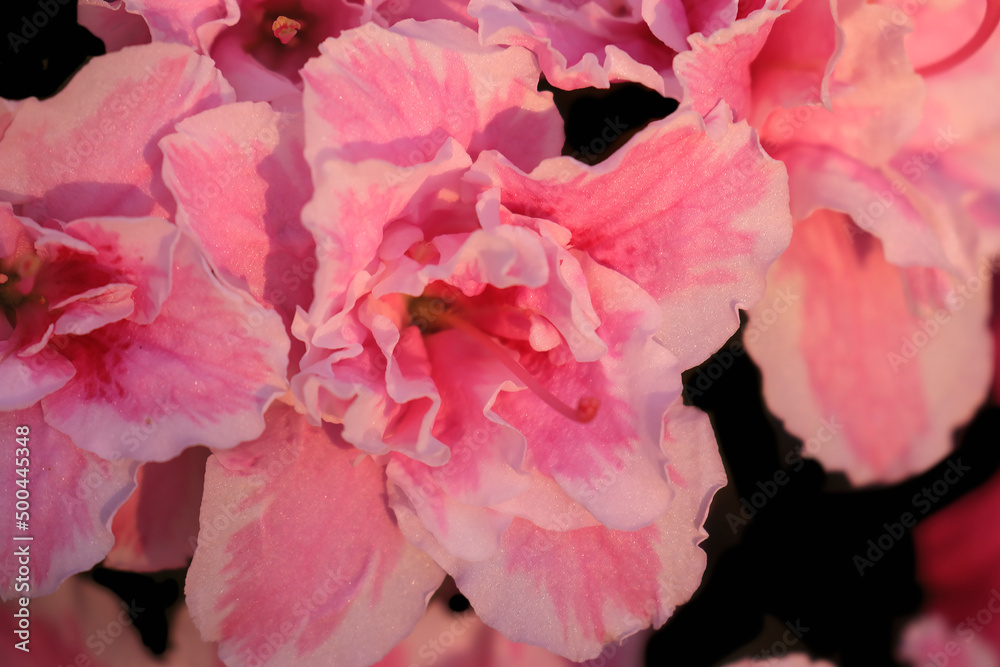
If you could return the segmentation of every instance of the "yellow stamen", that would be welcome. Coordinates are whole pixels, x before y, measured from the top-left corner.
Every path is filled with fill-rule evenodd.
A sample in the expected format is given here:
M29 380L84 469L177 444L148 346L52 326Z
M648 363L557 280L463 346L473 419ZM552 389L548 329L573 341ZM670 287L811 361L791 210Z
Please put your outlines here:
M284 16L280 16L272 23L272 31L275 37L280 40L282 44L288 44L304 26L298 21Z

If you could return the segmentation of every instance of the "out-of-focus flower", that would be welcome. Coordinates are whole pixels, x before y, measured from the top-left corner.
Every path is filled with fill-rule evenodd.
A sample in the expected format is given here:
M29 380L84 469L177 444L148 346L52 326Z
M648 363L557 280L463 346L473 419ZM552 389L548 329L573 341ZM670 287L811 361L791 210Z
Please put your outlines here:
M1000 656L1000 567L1000 531L997 526L1000 515L1000 475L995 474L985 484L936 513L917 526L914 531L918 578L927 592L926 604L929 610L942 616L944 620L935 623L949 628L948 633L962 639L958 644L965 652L974 640L984 642L990 646L995 656Z
M835 667L833 663L823 660L813 660L807 654L799 653L790 653L780 657L758 658L749 658L733 663L727 663L729 667Z
M27 613L27 631L22 630L23 608L16 599L3 604L3 620L0 625L8 639L0 648L0 658L5 664L23 667L52 667L56 665L103 667L224 667L216 655L216 646L202 640L192 622L185 606L180 604L171 614L169 636L165 653L155 656L144 646L137 628L147 614L158 613L134 600L122 600L108 590L83 576L76 576L67 580L51 595L32 601Z
M761 141L788 165L793 217L799 221L789 251L772 267L766 297L752 309L746 336L747 348L762 368L767 403L793 434L815 443L805 451L833 470L843 470L855 484L897 481L928 468L951 448L951 431L967 420L984 398L989 381L992 346L986 324L993 267L987 258L991 243L968 211L997 194L973 171L952 167L963 153L979 154L975 137L996 121L995 104L979 98L982 87L996 76L998 36L972 59L950 71L946 93L930 78L925 112L915 98L906 104L898 91L914 91L908 53L924 54L919 38L904 45L905 31L891 7L867 6L843 21L846 42L830 61L832 72L815 91L831 91L831 111L806 106L772 112L764 123ZM865 108L879 108L880 119L858 123ZM841 102L838 81L855 78ZM970 100L960 113L948 98ZM822 426L832 420L841 425L835 433ZM775 51L766 46L761 56L771 62ZM779 37L783 18L777 22L771 39ZM951 38L961 43L963 32L955 29Z
M918 618L910 623L903 631L898 651L900 658L912 667L926 667L927 665L955 667L998 667L1000 662L995 651L967 625L950 626L945 618L939 614L930 614Z

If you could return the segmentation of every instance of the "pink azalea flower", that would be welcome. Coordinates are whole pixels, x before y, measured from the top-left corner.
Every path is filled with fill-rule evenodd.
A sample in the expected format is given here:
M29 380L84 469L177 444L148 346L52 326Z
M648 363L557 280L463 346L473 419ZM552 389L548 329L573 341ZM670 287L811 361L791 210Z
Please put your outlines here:
M986 326L992 266L982 259L990 245L967 203L986 201L997 192L967 167L963 176L949 165L964 162L960 154L979 153L974 142L943 161L937 159L977 125L975 110L965 116L940 114L933 95L921 119L918 105L906 106L903 91L917 92L904 50L905 29L879 30L895 16L889 7L866 6L840 22L846 40L832 56L820 85L809 84L820 101L830 90L832 114L816 106L778 107L763 119L762 142L789 166L792 213L798 222L789 251L771 268L767 295L752 310L746 336L747 348L762 368L766 400L790 432L813 444L805 450L830 469L844 471L855 484L897 481L928 468L951 448L951 430L967 421L984 396L990 379L991 344ZM948 75L963 84L949 87L950 97L967 100L995 76L997 36L985 49ZM781 51L794 63L794 41L779 29L797 16L796 10L779 20L759 60L772 67ZM763 82L774 87L761 100L793 99L788 92L802 74L764 76ZM878 118L858 124L866 106L881 108ZM837 82L851 83L843 97ZM931 78L930 93L939 92Z
M365 665L380 658L412 629L447 570L484 621L514 641L536 644L575 660L595 657L605 644L664 621L697 587L706 559L698 547L708 502L724 478L707 417L680 403L680 369L698 363L738 327L734 305L751 303L761 291L763 273L789 239L784 169L764 155L746 123L732 125L723 106L705 122L693 112L650 127L614 158L594 168L560 157L561 124L550 96L535 90L539 72L528 51L481 46L474 33L451 22L402 22L389 31L371 25L326 42L304 70L305 148L316 190L302 217L317 239L319 262L314 303L296 317L294 330L308 346L293 387L318 428L287 407L272 407L264 436L209 460L199 542L186 586L194 619L229 663Z
M175 205L159 174L163 157L155 143L182 118L231 98L232 92L207 60L184 47L163 44L136 47L92 61L53 99L13 104L0 144L1 163L17 167L0 169L0 218L0 294L4 307L0 374L7 379L0 400L11 432L20 425L31 431L24 469L33 483L30 532L39 555L27 584L32 596L52 591L68 575L89 568L111 548L110 519L135 487L136 461L165 461L197 443L226 448L261 434L264 409L287 389L288 340L278 317L218 280L188 234L165 219ZM15 560L8 555L1 587L5 600L17 586ZM17 479L4 481L4 505L13 515ZM147 549L150 562L179 557Z

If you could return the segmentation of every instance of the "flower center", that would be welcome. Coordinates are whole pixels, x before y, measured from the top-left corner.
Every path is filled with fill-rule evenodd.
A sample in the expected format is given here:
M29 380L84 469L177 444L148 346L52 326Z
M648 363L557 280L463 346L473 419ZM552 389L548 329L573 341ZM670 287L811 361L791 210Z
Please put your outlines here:
M512 311L527 318L530 313L524 309L506 306L490 306L483 308L465 308L463 302L468 298L456 296L456 292L427 289L424 295L409 300L407 309L411 325L418 327L424 336L448 329L461 331L497 359L530 390L544 402L564 416L579 423L587 423L594 419L600 406L599 397L583 396L578 401L575 409L557 397L516 360L503 345L470 320Z
M9 258L0 260L0 303L8 320L12 326L16 326L16 308L32 297L36 277L42 266L42 261L40 257L32 252L20 252ZM43 302L44 297L34 297Z
M283 44L288 44L304 26L300 22L289 18L285 16L279 16L272 24L272 31L275 37Z
M933 63L918 68L916 72L925 77L931 76L945 72L957 66L975 54L988 40L1000 22L1000 0L986 0L987 7L983 20L975 34L958 50L946 57Z

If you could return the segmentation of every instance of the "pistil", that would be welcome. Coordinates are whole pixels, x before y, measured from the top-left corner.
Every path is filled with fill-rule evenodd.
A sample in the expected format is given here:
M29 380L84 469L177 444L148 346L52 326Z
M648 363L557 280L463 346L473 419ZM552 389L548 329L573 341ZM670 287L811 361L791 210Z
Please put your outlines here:
M461 331L473 339L505 365L515 376L548 405L567 418L580 423L587 423L594 419L600 406L599 398L585 396L580 398L575 409L570 406L557 397L528 372L521 364L510 356L509 351L480 329L462 318L446 311L436 316L439 324Z
M945 72L957 66L975 54L989 39L1000 22L1000 0L987 0L986 12L982 22L974 35L960 48L949 56L928 65L918 68L916 72L925 77L931 76Z
M284 16L279 16L272 24L272 31L275 37L283 44L288 44L297 34L303 27L302 23Z

